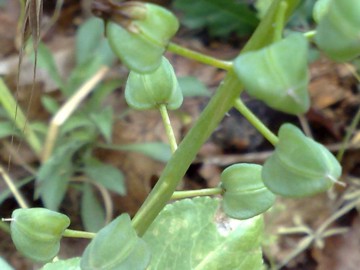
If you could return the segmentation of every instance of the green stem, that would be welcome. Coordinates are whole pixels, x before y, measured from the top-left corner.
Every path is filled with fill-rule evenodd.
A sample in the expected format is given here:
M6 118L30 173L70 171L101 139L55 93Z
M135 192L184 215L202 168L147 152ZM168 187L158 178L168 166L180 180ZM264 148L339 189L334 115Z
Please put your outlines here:
M282 35L283 31L286 21L286 13L288 6L289 5L285 2L281 2L279 5L279 6L276 17L276 21L274 22L275 26L274 31L274 41L278 41L282 39Z
M91 239L95 237L96 235L96 233L88 232L84 231L80 231L76 230L66 229L63 234L64 237L75 238L82 238Z
M223 82L219 87L215 94L201 114L198 120L180 144L177 150L172 156L157 183L141 207L132 220L132 226L140 237L143 236L148 228L160 212L165 206L171 198L179 182L185 174L203 143L205 142L220 122L229 109L233 106L235 101L239 96L243 89L243 85L239 82L231 67ZM275 20L278 7L281 2L285 1L289 7L286 11L286 18L289 18L292 12L298 4L300 0L273 0L268 12L242 52L258 49L272 43L274 33L272 24ZM174 51L178 49L181 55L194 59L203 59L201 54L199 55L191 51L181 51L180 47L170 43L169 50ZM212 61L205 60L210 66Z
M174 153L175 152L177 148L177 144L173 129L172 128L170 120L167 109L165 104L161 104L159 107L159 109L162 119L166 132L169 142L172 153Z
M278 143L278 137L267 128L261 121L261 120L250 111L240 98L238 98L235 102L234 106L251 124L274 146Z
M312 41L314 38L316 34L316 30L311 30L313 31L309 31L302 34L310 41Z
M216 58L208 56L198 52L189 49L181 46L177 44L170 42L168 45L167 50L179 55L183 56L187 58L195 60L202 63L222 69L227 70L231 70L232 68L232 62L220 60Z
M233 105L234 101L240 94L243 88L233 72L229 72L224 81L217 91L215 95L204 110L195 124L180 144L177 150L172 156L157 183L141 207L132 220L132 224L139 236L142 236L159 213L171 198L179 182L185 174L200 148L220 122L226 113Z
M199 196L205 196L218 195L223 194L224 190L222 188L218 187L219 188L211 188L195 190L181 191L175 191L172 196L171 199L172 200L184 199L185 198Z

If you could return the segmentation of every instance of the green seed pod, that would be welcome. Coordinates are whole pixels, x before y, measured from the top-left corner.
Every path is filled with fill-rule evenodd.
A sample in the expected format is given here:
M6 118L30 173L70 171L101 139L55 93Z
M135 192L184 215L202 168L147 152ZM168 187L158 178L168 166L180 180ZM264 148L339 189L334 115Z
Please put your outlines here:
M120 24L112 22L107 23L106 30L106 35L112 48L115 53L128 68L139 73L146 73L153 72L160 65L162 56L170 39L174 36L178 29L179 25L177 18L169 11L159 6L152 4L145 4L141 3L142 7L145 8L144 14L137 19L131 20L126 27L120 25Z
M322 17L327 13L329 5L331 2L331 0L317 0L314 6L313 11L313 17L315 21L315 22L319 23Z
M268 158L263 167L262 176L265 186L275 194L287 197L302 197L309 196L326 191L337 181L341 174L341 166L333 155L322 145L307 137L296 127L290 124L283 124L279 131L279 141L276 146L273 154Z
M282 40L260 50L242 54L235 59L234 65L235 71L249 95L263 101L269 106L275 109L291 114L301 114L307 111L310 105L309 95L307 89L309 79L307 67L307 60L308 44L306 38L299 34L295 34L289 36Z
M125 92L125 98L129 106L139 110L156 109L162 104L166 104L167 108L172 110L180 107L182 103L183 99L182 93L177 80L176 76L172 67L168 60L163 56L161 64L153 73L144 74L140 74L133 71L130 72L126 85Z
M146 269L150 261L150 251L145 241L137 236L136 232L132 227L130 218L128 214L122 214L106 226L99 231L85 250L81 259L80 266L82 270L131 270Z
M69 218L66 215L43 208L29 208L27 209L18 209L13 212L11 224L11 237L17 249L27 257L35 261L42 262L48 262L57 255L60 247L60 240L65 229L69 226L70 222Z
M321 18L316 30L315 40L318 47L322 50L332 59L336 61L348 61L360 55L360 0L332 0L329 4L327 13Z
M226 214L237 219L247 219L263 213L272 206L275 200L275 195L266 188L263 183L261 177L261 172L262 166L254 164L237 164L229 167L224 170L221 175L221 184L225 191L223 197L223 208Z

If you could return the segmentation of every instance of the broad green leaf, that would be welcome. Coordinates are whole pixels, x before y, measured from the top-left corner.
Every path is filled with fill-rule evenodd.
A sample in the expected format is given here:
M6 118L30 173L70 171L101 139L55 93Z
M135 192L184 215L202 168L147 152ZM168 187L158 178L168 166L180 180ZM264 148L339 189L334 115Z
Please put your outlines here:
M131 151L143 154L161 162L167 162L170 158L172 154L171 155L171 150L168 144L165 144L161 142L149 142L147 143L128 144L126 145L115 145L111 144L101 145L102 148L110 149L114 150L123 151Z
M81 270L80 266L80 262L81 258L80 257L76 257L74 258L73 258L65 260L61 260L45 264L40 270Z
M237 227L226 235L223 235L222 229L225 224L216 224L217 220L216 213L219 207L219 201L208 197L203 197L199 198L182 200L166 206L156 219L144 236L144 239L148 244L152 252L152 258L150 266L146 269L153 270L171 269L216 270L231 270L235 269L244 270L257 270L262 269L263 263L261 249L261 241L263 230L263 224L262 217L257 217L244 221L237 221Z
M120 170L108 164L103 163L98 160L94 158L92 158L86 163L86 167L84 169L85 174L94 181L100 184L106 188L121 195L126 195L126 188L124 182L124 176Z
M183 24L190 28L201 28L206 27L209 29L210 35L224 37L228 36L231 32L235 32L241 35L248 34L255 28L258 23L258 19L256 18L255 13L251 11L248 5L237 1L231 0L224 1L220 0L199 0L195 1L187 0L176 0L174 3L174 7L180 10L184 13L182 20L181 20Z
M10 266L1 256L0 259L0 269L3 270L16 270L11 266Z
M243 163L241 164L235 164L225 169L221 175L221 184L225 191L223 195L223 208L225 213L231 217L239 219L247 219L253 217L262 213L269 209L275 202L275 195L264 186L261 176L261 172L262 166L255 164L247 164Z
M333 155L322 145L307 137L296 127L290 124L285 124L281 126L279 133L279 141L276 146L273 154L268 158L263 167L262 176L264 183L273 193L284 196L293 197L301 197L310 196L328 190L341 175L341 166Z
M73 115L62 125L60 134L63 135L72 132L77 129L85 129L94 127L94 123L89 119L88 115L82 113L78 113Z
M120 270L144 270L150 262L150 253L146 244L142 239L137 236L135 231L132 227L130 218L128 214L123 214L117 218L97 233L95 237L87 247L84 252L80 264L82 269Z
M178 78L178 81L184 97L204 96L210 96L210 94L205 85L199 80L195 77L191 76L185 76L187 77L182 77Z
M64 85L63 79L61 77L58 70L52 53L46 46L46 45L40 42L38 47L37 56L37 65L47 71L52 80L54 81L57 86L57 87L62 88Z
M74 171L72 159L74 152L82 146L84 142L80 141L70 141L56 148L53 154L48 161L43 164L40 168L37 175L37 187L35 193L35 197L41 197L46 207L52 210L57 210L64 196L67 189L69 180Z
M105 138L106 142L110 143L112 138L113 117L113 111L112 107L108 106L97 113L92 113L91 112L90 117L93 121L93 122L100 132L103 137Z
M310 103L309 95L307 90L309 79L307 65L308 42L302 34L294 34L263 49L242 54L234 62L236 74L244 85L248 94L256 98L263 101L269 106L277 110L292 114L300 114L304 113L309 109Z
M82 195L81 210L81 218L84 225L86 231L95 232L99 231L105 224L105 214L104 210L102 206L99 202L94 193L90 184L84 184Z

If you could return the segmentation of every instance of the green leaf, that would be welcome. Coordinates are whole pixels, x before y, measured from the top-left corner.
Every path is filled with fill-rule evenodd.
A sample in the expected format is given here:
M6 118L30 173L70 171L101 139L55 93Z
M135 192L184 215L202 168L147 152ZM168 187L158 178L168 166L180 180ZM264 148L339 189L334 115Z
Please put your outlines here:
M269 106L275 109L291 114L301 114L307 111L310 105L310 101L307 88L309 80L307 65L308 42L302 34L294 34L261 50L245 53L236 58L234 64L236 73L250 95L265 102Z
M261 175L262 166L255 164L246 164L237 164L230 166L223 171L221 175L221 182L222 186L225 190L223 197L223 204L224 212L231 217L239 219L247 219L253 217L262 213L269 209L275 202L275 195L264 186Z
M37 65L41 68L45 69L48 73L53 81L56 83L57 87L61 88L65 85L64 84L63 80L60 75L54 60L52 52L42 43L40 42L38 46L37 57Z
M198 270L202 269L207 270L217 269L230 270L237 269L242 270L257 270L262 269L261 236L262 238L263 225L262 218L258 217L244 221L236 221L237 227L227 235L223 235L221 228L229 224L215 224L216 219L215 214L219 206L219 201L208 197L201 197L199 198L182 200L166 206L156 219L144 236L144 239L148 244L152 252L152 258L150 266L146 269L194 269Z
M333 155L322 145L307 137L296 127L290 124L283 124L279 131L279 141L275 148L274 153L268 158L263 167L262 176L264 183L273 193L288 197L301 197L310 196L328 190L341 175L341 166Z
M112 138L113 117L113 111L112 107L108 106L97 113L92 113L91 112L90 117L93 121L93 122L107 142L110 143Z
M95 111L101 108L102 103L107 96L112 92L118 88L123 84L123 81L118 79L115 79L104 82L96 88L93 92L86 105L86 108L90 108L90 111Z
M103 38L104 24L102 20L97 18L91 18L81 25L78 30L76 36L76 61L78 65L82 64L88 60L88 59L93 57L96 50L99 46L100 42Z
M195 77L191 76L184 76L186 77L182 77L178 78L178 82L182 91L183 95L186 97L205 96L210 96L210 94L204 83L203 83Z
M103 208L96 197L94 193L90 184L84 184L82 196L81 209L81 217L86 231L95 232L99 231L105 224L105 213Z
M81 270L80 267L80 262L81 258L80 257L77 257L73 258L65 260L60 260L53 262L45 264L40 270Z
M137 236L135 231L132 227L130 218L128 214L123 214L117 218L97 233L95 237L87 247L84 252L80 264L82 269L120 270L142 270L146 268L150 260L150 253L145 242Z
M102 148L110 149L114 150L123 151L131 151L146 155L147 156L152 158L155 160L160 161L166 163L170 158L172 154L169 145L161 142L149 142L147 143L128 144L124 145L115 145L111 144L101 145Z
M73 163L71 159L75 151L83 146L83 142L79 141L71 141L64 144L55 149L53 154L48 161L43 164L40 168L37 175L37 187L35 193L35 197L41 197L46 207L52 210L58 210L60 204L64 196L67 189L69 180L74 171Z
M84 169L85 174L94 181L100 184L106 188L119 194L120 195L126 195L126 190L124 182L124 176L120 170L108 164L105 164L94 158L92 158L86 162L86 166Z
M16 270L11 266L10 266L1 256L0 259L0 269L5 270Z
M256 17L254 12L252 12L247 4L237 2L233 0L221 1L223 0L199 0L195 1L189 0L176 0L174 3L174 7L180 10L184 13L183 17L181 21L188 27L194 29L208 27L210 35L224 37L228 36L231 32L235 32L241 35L248 34L255 28L258 23L258 19Z
M12 122L7 121L5 122L0 122L0 139L2 139L11 136L20 136L20 133L19 133L17 128L16 127Z

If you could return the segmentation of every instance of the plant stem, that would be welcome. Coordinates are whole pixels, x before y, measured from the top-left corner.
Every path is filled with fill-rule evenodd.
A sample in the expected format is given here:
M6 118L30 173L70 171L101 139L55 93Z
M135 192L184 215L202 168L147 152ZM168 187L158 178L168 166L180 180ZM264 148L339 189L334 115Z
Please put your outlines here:
M187 58L192 59L205 64L216 67L221 69L228 70L232 69L232 62L228 61L219 60L219 59L212 57L203 54L189 49L181 46L177 44L170 42L168 45L167 50L179 55L183 56Z
M96 233L88 232L84 231L80 231L76 230L66 229L63 234L64 237L75 238L82 238L91 239L95 237L96 235Z
M239 96L243 89L243 87L232 70L232 66L229 65L229 71L224 80L206 107L203 111L195 124L188 133L180 144L177 150L172 156L157 183L141 207L132 220L132 226L140 237L144 235L146 231L160 212L171 198L179 182L185 174L200 148L220 122L228 110L233 106L235 101ZM301 0L274 0L264 18L242 52L254 50L261 48L272 43L274 33L272 24L275 20L278 7L281 2L285 1L289 7L286 11L286 20ZM179 50L179 54L194 59L198 58L203 59L201 54L199 55L191 51L182 51L180 47L170 43L169 50L174 51ZM211 64L208 58L205 63Z
M316 34L316 30L312 30L304 33L302 34L310 41L312 41L314 38Z
M267 128L261 121L261 120L250 111L240 98L238 98L235 102L235 103L234 107L254 126L271 144L275 146L278 142L278 137Z
M207 196L223 194L224 190L222 188L218 187L216 188L211 188L195 190L181 191L175 191L172 196L171 199L172 200L184 199L185 198L199 196Z
M14 182L11 178L7 173L4 168L0 165L0 174L9 188L9 189L14 196L17 202L20 206L22 208L28 208L28 205L26 201L17 187Z
M172 153L174 153L175 152L177 148L177 144L173 129L172 128L170 120L167 109L165 104L161 104L159 107L159 109L162 119L165 129L169 142Z
M179 182L185 174L188 168L196 156L197 152L218 125L227 111L233 106L234 100L241 94L242 87L236 76L233 72L229 72L224 81L219 88L216 93L202 113L196 123L188 133L180 144L177 150L172 156L164 170L159 180L141 207L132 220L132 224L139 236L142 236L159 213L171 198Z

